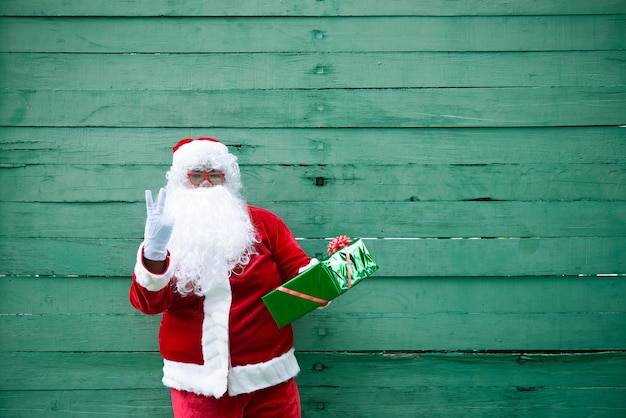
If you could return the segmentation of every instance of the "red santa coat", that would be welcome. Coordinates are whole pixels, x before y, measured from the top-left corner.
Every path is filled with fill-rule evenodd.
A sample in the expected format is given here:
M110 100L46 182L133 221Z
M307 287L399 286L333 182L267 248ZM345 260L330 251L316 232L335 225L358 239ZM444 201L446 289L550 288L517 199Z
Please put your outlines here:
M290 325L279 329L261 299L263 295L297 275L311 261L282 220L267 210L249 206L249 211L259 242L255 248L257 252L240 275L232 274L228 282L213 286L210 293L200 297L194 294L183 297L174 290L168 256L166 272L159 275L148 272L142 261L143 245L139 249L130 292L130 303L144 314L162 314L159 336L160 352L164 359L163 382L166 386L207 396L221 397L227 390L230 395L247 393L283 382L295 376L299 371L293 348L293 332Z

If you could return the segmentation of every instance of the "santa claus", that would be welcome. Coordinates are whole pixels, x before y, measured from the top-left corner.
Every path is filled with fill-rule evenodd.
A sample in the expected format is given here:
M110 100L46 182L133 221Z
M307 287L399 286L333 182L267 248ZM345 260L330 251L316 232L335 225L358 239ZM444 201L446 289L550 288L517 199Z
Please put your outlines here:
M146 191L147 218L143 242L139 249L130 292L131 305L145 314L162 314L159 336L160 351L164 359L163 383L170 388L175 417L300 417L300 401L294 378L299 371L293 348L293 332L290 326L279 329L262 301L263 295L284 283L315 262L306 255L282 220L271 212L245 203L241 195L241 179L236 157L219 141L209 138L181 140L173 149L173 163L167 174L167 186L160 191L155 202L150 191Z

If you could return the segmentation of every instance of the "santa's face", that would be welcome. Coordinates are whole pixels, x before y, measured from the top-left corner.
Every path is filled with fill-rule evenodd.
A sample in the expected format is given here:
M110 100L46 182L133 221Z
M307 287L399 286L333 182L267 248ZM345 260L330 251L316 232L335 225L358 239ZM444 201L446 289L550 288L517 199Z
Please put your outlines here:
M235 274L246 266L254 252L256 234L248 213L246 205L237 190L233 188L226 170L214 169L206 165L196 165L183 171L187 174L181 177L183 170L179 167L172 167L168 176L166 210L174 216L175 222L172 237L168 243L177 291L184 295L192 293L203 295L211 291L212 284L228 280L231 274Z

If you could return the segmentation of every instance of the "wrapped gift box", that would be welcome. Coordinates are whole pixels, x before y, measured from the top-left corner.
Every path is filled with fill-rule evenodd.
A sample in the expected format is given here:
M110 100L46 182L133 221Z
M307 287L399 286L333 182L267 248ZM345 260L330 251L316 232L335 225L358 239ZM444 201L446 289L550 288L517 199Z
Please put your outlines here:
M325 306L328 302L344 293L377 270L378 266L361 240L357 239L346 247L340 249L318 264L300 274L283 285L263 296L263 300L279 327L283 327L296 319L321 306Z

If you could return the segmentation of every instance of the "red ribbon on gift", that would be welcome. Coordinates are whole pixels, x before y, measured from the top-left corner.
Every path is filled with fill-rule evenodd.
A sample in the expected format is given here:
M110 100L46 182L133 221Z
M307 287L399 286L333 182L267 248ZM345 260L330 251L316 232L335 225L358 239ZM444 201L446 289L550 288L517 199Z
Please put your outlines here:
M351 242L350 238L344 235L342 235L337 237L330 242L328 246L328 250L329 256L340 250L346 248L345 255L346 253L347 275L348 275L347 280L347 286L349 290L351 287L351 277L350 258L350 254L347 248Z
M346 260L348 277L347 285L349 290L351 287L351 277L350 258L350 254L346 247L346 253L345 251L346 256Z
M315 297L311 295L306 294L296 291L292 289L289 289L283 286L280 286L276 289L283 292L297 297L315 302L321 304L322 306L326 306L329 302L329 301Z

